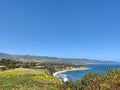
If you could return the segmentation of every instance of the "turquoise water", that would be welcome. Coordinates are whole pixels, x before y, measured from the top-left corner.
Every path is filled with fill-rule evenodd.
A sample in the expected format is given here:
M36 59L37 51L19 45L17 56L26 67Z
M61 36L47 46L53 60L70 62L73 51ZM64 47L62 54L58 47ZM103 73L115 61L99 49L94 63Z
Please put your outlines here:
M71 71L59 74L58 77L62 78L64 82L65 81L70 80L74 81L78 80L87 73L90 72L99 72L104 73L109 70L115 68L120 68L120 65L117 65L113 64L115 65L109 64L111 65L86 65L91 69L87 70L83 70Z

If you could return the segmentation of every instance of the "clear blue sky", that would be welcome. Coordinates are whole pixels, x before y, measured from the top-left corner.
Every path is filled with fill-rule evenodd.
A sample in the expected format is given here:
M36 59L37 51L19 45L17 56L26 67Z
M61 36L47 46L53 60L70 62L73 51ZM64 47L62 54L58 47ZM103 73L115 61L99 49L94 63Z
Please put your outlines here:
M57 57L86 58L94 59L109 60L116 60L114 61L120 60L120 1L118 0L0 0L0 52L3 53L32 55L49 56Z

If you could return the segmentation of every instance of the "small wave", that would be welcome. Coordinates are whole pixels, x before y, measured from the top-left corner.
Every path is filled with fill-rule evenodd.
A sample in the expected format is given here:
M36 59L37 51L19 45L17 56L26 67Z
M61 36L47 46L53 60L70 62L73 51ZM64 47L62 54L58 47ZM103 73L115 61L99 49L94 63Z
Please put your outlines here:
M59 74L59 78L60 76L64 82L67 82L69 80L67 74Z

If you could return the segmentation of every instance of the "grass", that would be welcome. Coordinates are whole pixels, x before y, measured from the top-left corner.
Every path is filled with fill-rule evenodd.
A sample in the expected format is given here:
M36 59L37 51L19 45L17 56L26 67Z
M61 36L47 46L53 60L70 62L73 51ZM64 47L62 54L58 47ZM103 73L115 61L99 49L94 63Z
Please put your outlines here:
M0 71L0 90L58 90L62 87L63 83L61 79L54 77L48 74L47 70L39 69L40 70L30 69L25 69L20 68L12 70Z

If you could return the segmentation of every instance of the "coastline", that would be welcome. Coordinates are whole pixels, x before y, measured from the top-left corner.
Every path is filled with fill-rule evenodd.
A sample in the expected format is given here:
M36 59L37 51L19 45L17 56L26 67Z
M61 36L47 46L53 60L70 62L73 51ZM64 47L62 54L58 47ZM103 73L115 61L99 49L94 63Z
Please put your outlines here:
M87 67L82 67L80 68L76 68L63 70L62 71L58 71L54 73L53 72L53 76L57 77L57 75L65 72L72 71L85 70L91 69Z

